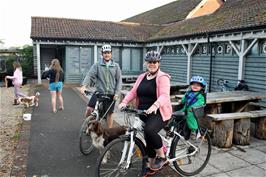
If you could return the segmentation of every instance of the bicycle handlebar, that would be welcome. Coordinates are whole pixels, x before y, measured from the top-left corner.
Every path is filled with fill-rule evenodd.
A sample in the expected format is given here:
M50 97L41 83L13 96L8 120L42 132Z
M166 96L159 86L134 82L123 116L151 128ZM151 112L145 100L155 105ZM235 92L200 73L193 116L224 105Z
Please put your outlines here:
M125 107L121 109L122 112L133 113L139 115L147 116L147 113L143 110L136 109L127 107Z
M108 99L106 100L110 100L113 99L108 96L108 95L98 92L93 92L86 90L84 92L86 96L95 94L97 98Z

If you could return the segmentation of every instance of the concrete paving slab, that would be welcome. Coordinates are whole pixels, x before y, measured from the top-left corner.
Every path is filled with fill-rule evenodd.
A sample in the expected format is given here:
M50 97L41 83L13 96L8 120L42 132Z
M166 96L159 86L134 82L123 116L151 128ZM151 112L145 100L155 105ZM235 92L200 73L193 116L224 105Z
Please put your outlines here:
M265 154L266 152L266 146L264 145L259 146L255 147L255 149L262 151L265 155L265 159L266 158L266 154Z
M266 176L266 172L260 168L254 165L253 165L243 168L238 169L228 172L225 173L233 177L264 177Z
M208 176L214 174L220 173L222 171L216 168L212 165L211 164L207 164L207 165L204 170L199 174L203 176ZM212 157L213 156L209 157L212 158Z
M265 170L263 171L266 171L266 163L262 163L260 164L255 165L259 167ZM266 176L266 175L265 174L265 176Z
M225 173L220 173L218 174L214 174L210 176L207 177L232 177L230 176Z
M229 171L240 168L249 166L251 165L247 162L232 155L228 153L220 153L216 154L212 154L211 158L209 163L215 167L216 168L224 172Z
M252 136L250 139L250 147L255 147L263 145L266 145L266 141L265 140L261 140L256 138Z
M265 162L266 162L266 157L265 153L262 152L254 148L250 149L246 149L246 152L244 152L237 150L230 151L230 155L231 154L239 158L252 164L259 164Z

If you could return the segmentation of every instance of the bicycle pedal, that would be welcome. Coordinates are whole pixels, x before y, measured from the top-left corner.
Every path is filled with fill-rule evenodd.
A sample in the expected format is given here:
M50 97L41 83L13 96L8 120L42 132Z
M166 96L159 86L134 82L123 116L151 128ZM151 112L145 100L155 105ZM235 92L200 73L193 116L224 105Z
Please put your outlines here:
M204 137L206 136L202 136L199 138L203 141L207 141L208 140Z
M179 166L191 164L192 163L192 159L191 161L190 157L185 158L187 159L183 158L184 159L179 159L178 158L177 163Z
M141 152L139 148L137 148L135 152L135 154L137 157L141 157Z

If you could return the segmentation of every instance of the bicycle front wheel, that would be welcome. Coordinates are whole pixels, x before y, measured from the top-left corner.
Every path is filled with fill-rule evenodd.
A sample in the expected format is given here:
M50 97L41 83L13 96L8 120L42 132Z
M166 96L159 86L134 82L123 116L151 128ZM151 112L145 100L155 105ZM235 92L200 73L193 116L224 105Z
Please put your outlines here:
M119 138L114 140L107 145L104 149L97 161L96 168L96 177L125 177L123 176L132 177L139 177L144 167L145 161L145 152L144 145L136 136L135 141L135 143L132 154L129 164L127 162L128 154L130 143L130 138L128 137L121 137Z
M174 166L179 173L186 176L192 176L197 174L201 172L206 166L209 160L211 153L211 140L209 135L208 132L203 129L200 131L201 135L202 136L194 140L188 140L198 149L196 149L192 146L188 144L187 144L186 140L182 139L180 139L177 135L174 139L171 146L170 153L170 158L180 157L182 158L179 158L175 161L173 161Z
M83 123L80 130L79 135L79 147L80 151L83 155L87 155L91 153L93 151L94 147L92 144L92 140L90 135L86 133L87 126L89 122L89 121L94 120L95 120L94 116L90 116L86 118Z

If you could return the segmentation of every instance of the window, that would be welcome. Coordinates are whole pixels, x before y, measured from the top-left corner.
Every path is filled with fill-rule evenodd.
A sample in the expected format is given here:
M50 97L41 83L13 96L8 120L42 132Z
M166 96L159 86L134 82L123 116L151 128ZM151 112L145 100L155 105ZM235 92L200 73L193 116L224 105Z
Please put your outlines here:
M123 49L122 54L122 70L125 71L130 71L131 62L129 61L131 60L130 53L130 49Z
M140 69L141 54L141 53L140 49L132 49L132 71L139 71Z
M139 71L141 70L142 56L142 54L141 56L142 51L141 49L133 48L124 48L122 52L122 71Z

